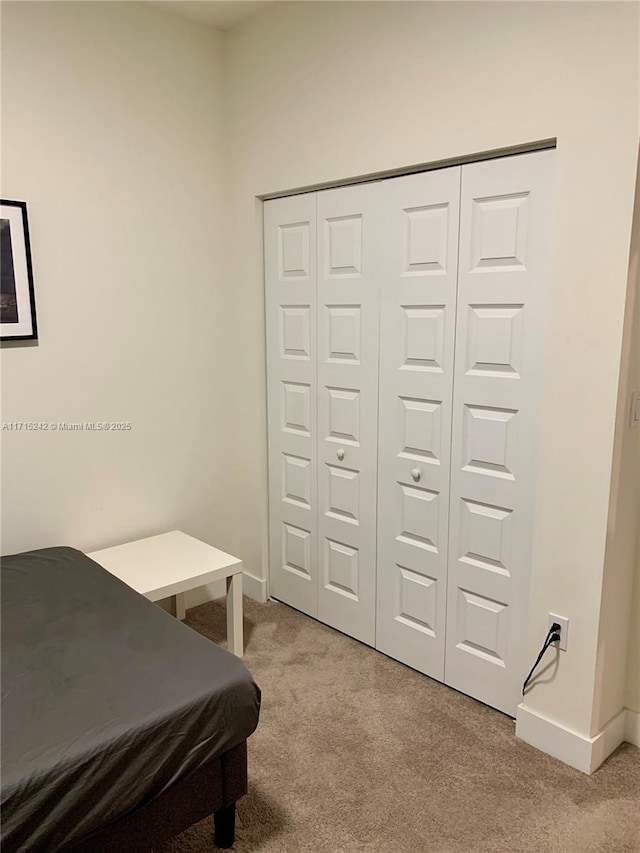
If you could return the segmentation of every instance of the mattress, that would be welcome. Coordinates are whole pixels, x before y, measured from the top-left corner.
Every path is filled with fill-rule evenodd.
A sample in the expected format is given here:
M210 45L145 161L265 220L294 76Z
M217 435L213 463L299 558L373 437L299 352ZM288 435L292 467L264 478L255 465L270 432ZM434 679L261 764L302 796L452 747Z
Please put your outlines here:
M245 740L257 726L261 693L241 660L175 620L172 616L139 595L83 554L69 547L55 547L2 558L2 851L56 851L127 814L203 764Z

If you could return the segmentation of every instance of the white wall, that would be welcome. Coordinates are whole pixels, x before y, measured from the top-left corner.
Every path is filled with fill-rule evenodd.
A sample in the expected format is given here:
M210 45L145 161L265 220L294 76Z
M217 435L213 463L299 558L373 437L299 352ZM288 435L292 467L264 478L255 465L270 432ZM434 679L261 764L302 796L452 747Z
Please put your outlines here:
M638 6L620 3L280 3L234 29L227 38L229 143L232 189L230 219L235 225L230 273L238 295L237 429L244 455L238 467L241 554L252 572L266 572L266 473L264 323L261 246L261 208L256 195L558 136L553 268L541 418L541 456L530 636L532 660L546 633L549 610L570 618L570 644L554 679L531 692L526 700L530 709L588 738L591 733L598 629L638 137Z
M610 497L598 645L592 734L600 730L623 708L627 694L633 710L640 710L637 693L639 674L633 672L634 665L640 671L640 643L634 649L629 632L631 620L640 618L637 605L633 606L633 589L638 553L640 526L640 428L630 428L630 411L633 393L640 393L640 173L636 187L630 258L617 407ZM631 685L635 682L635 696Z
M625 704L628 709L636 714L640 715L640 546L638 549L633 589L632 608L632 614L629 638L627 673L627 684L625 700Z
M65 543L88 550L176 527L233 551L236 547L232 459L233 420L228 412L234 383L228 360L236 348L230 314L233 298L224 269L225 235L222 36L213 30L137 3L2 2L2 195L28 201L39 331L39 345L2 348L2 421L131 421L131 432L2 432L3 472L2 553Z
M625 703L627 708L640 716L640 428L630 431L623 412L622 419L625 455L622 465L627 472L627 478L635 477L635 506L630 498L631 511L635 511L636 551L635 570L631 600L631 622L629 636ZM640 154L636 191L630 271L629 279L630 293L634 291L635 298L631 308L626 331L629 337L628 351L629 355L628 381L625 395L628 413L629 397L634 393L640 392ZM636 736L636 745L640 736L640 729Z
M631 622L629 636L625 703L627 708L640 716L640 427L632 434L625 432L626 444L630 450L626 460L632 472L635 468L636 486L635 522L637 539L635 572L631 602ZM633 307L629 349L629 373L627 391L627 399L632 392L640 392L640 166L639 168L634 215L634 234L630 272L630 286L635 286L635 302ZM637 726L635 745L640 745L640 726ZM632 453L635 444L635 457Z

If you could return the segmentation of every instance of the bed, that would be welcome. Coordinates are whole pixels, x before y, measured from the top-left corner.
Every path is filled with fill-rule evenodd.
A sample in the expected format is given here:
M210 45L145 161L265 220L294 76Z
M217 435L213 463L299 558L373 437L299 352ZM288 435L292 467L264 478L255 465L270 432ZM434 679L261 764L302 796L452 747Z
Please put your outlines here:
M101 852L147 850L213 812L217 845L229 847L233 843L235 802L247 791L246 740L257 727L261 693L241 660L174 619L75 549L60 546L2 558L2 853L37 851Z

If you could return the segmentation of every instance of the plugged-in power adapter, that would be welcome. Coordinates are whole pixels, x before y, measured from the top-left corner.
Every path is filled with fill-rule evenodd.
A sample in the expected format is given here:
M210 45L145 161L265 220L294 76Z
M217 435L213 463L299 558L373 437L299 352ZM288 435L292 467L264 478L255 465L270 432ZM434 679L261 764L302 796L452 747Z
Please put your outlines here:
M565 651L567 650L569 620L565 618L549 612L549 629L555 623L561 626L558 632L560 635L560 640L558 644L558 649Z
M522 692L525 696L527 687L536 669L549 647L557 643L560 650L567 650L568 632L568 619L549 613L549 628L546 638L534 664L528 674L523 684Z

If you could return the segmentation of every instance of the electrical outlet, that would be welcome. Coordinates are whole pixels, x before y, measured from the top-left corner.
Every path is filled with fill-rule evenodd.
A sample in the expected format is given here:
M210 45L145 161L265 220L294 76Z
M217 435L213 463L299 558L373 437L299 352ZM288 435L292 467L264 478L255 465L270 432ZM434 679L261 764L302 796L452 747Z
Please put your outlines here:
M549 629L554 622L560 624L560 640L558 644L559 650L567 651L569 619L565 618L549 612L549 624L548 622Z

